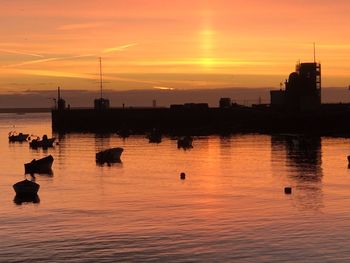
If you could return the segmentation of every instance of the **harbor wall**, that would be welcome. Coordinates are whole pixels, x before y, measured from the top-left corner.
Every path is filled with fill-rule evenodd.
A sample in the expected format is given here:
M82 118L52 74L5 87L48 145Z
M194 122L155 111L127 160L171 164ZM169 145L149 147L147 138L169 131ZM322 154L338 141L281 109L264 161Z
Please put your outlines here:
M264 107L242 107L222 109L218 108L190 109L154 108L112 108L104 110L84 109L74 109L52 110L52 127L55 132L117 132L118 130L127 128L136 134L143 134L155 128L165 133L172 134L190 134L195 135L246 132L269 133L290 133L294 132L307 133L314 133L324 135L333 135L338 134L345 135L350 134L350 111L348 105L324 105L321 110L315 112L297 113L287 113L282 111Z

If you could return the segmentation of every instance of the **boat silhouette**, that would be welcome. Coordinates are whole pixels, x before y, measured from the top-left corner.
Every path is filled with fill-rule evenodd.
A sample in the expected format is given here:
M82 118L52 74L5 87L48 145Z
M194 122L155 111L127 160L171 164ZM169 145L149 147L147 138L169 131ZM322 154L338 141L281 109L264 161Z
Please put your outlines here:
M53 155L50 155L43 158L36 160L37 159L33 159L31 162L24 164L25 170L25 174L40 173L52 174L52 166L54 159L52 156Z
M23 142L28 140L29 136L29 134L18 133L14 132L10 132L8 138L10 143L11 142Z
M121 161L120 157L123 151L123 148L117 147L116 148L112 148L101 151L97 153L96 154L96 162L100 164L109 163L114 163L121 162Z
M193 148L192 141L193 143L193 138L190 136L184 136L186 137L179 138L177 141L177 145L178 149L182 148L184 149L188 149Z
M40 185L34 182L33 182L26 179L25 180L18 182L13 185L13 188L16 193L19 197L32 197L36 195L37 195L38 191L39 191Z
M55 139L56 138L48 138L47 135L44 135L41 141L40 138L34 139L30 142L30 147L34 149L41 148L46 148L53 147L53 146Z

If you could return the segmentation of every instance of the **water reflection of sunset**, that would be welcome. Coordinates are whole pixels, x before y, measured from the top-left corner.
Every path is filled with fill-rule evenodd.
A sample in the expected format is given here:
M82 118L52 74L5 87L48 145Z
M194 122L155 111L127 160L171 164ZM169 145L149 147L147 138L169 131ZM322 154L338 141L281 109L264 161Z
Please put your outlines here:
M195 137L192 150L185 151L177 149L176 141L166 136L160 144L151 144L142 136L132 136L124 140L115 134L54 134L60 143L48 151L30 150L27 144L9 144L7 140L8 128L14 125L24 131L51 136L50 118L47 114L2 115L0 121L0 143L3 150L0 191L2 206L0 230L4 237L1 242L0 257L10 263L15 252L17 261L28 257L28 250L35 260L37 246L28 246L28 240L34 240L41 248L40 258L67 260L78 257L85 259L87 249L91 259L113 259L117 257L126 261L152 259L171 259L200 261L220 259L227 262L246 257L250 261L262 261L272 253L279 259L314 259L316 250L321 251L317 258L325 261L335 255L326 251L339 251L339 261L348 256L349 238L346 230L348 219L348 189L350 184L347 167L348 139L318 138L308 152L291 145L283 137L251 134L246 135ZM15 204L12 183L23 179L23 163L49 154L54 155L53 176L37 176L36 182L40 184L40 203ZM95 161L95 153L105 147L124 147L121 164L98 166ZM293 187L292 195L285 195L283 189L287 184ZM186 180L179 180L180 172L186 172ZM317 242L310 246L304 246L315 241L318 236ZM303 251L300 255L294 251Z

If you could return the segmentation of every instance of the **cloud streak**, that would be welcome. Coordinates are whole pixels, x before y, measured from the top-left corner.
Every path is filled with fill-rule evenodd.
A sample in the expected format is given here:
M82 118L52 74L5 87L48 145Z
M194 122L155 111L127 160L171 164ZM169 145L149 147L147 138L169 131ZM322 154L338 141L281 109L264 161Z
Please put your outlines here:
M138 45L137 43L129 43L131 44L126 44L121 46L113 47L104 49L102 52L103 53L107 53L118 52L123 51L128 48Z
M159 90L175 90L175 88L169 87L159 86L155 86L152 88Z
M68 60L87 57L91 57L98 56L97 54L89 54L77 55L61 57L56 57L46 58L42 55L20 51L19 51L0 49L0 52L3 52L17 54L21 54L31 56L40 57L41 59L26 61L20 63L7 65L6 65L2 67L9 68L17 67L36 64L55 61L64 60ZM105 54L114 52L118 52L123 51L126 49L137 45L137 43L129 43L131 44L127 44L110 48L102 49L101 53Z
M100 27L104 24L100 23L80 23L78 24L69 24L63 25L57 28L59 30L71 30L88 29Z
M4 70L0 71L0 76L1 74L8 75L14 74L17 75L23 75L40 76L51 77L74 78L80 79L97 80L99 79L99 74L91 74L71 72L60 71L48 70L26 69L6 69L8 70ZM137 83L153 85L159 85L159 82L153 81L144 80L129 78L125 78L113 76L105 75L103 80L116 81L132 83Z
M0 49L0 52L12 54L23 55L36 57L40 57L42 58L45 56L38 54L29 52L20 50L12 50L4 49Z
M88 54L84 55L79 55L63 57L56 57L39 59L35 60L27 61L20 63L8 65L2 66L6 68L11 68L23 66L36 64L48 62L54 61L65 60L69 60L79 58L89 57L93 57L95 55L91 54Z

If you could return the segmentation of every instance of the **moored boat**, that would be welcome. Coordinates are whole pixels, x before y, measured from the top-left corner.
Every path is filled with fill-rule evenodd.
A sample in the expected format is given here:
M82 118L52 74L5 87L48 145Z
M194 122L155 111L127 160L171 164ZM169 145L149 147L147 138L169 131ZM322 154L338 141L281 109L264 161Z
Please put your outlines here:
M13 185L14 190L18 196L33 196L37 195L38 191L39 191L40 185L34 182L33 182L26 179L25 180L18 182L17 183Z
M52 166L54 159L52 156L53 155L50 155L43 158L39 159L38 160L34 159L29 163L24 164L25 168L25 172L26 174L28 173L32 174L33 173L46 173L51 174L52 172Z
M29 139L29 134L18 133L14 132L10 132L8 138L9 138L9 142L22 142L27 141L28 137Z
M149 139L149 143L161 143L162 139L162 135L160 131L156 129L154 129L145 137Z
M128 126L123 125L122 126L117 132L118 135L122 138L128 138L132 132L131 131L131 130L126 127Z
M55 138L48 138L47 135L44 135L42 140L40 140L40 138L35 139L30 142L30 147L35 149L38 148L46 148L53 147L54 142L55 140Z
M40 199L38 195L37 194L28 196L23 196L16 194L16 195L13 201L14 201L14 203L18 205L22 205L24 203L33 203L35 204L40 203Z
M177 147L180 148L186 149L193 148L192 141L193 143L193 138L190 136L184 136L186 137L179 138L177 142Z
M120 136L118 137L124 138L128 138L129 137L131 132L128 130L120 130L116 133Z
M96 162L100 163L101 164L108 163L112 163L121 162L121 161L120 157L123 151L123 148L117 147L116 148L112 148L101 151L97 153L96 154Z

